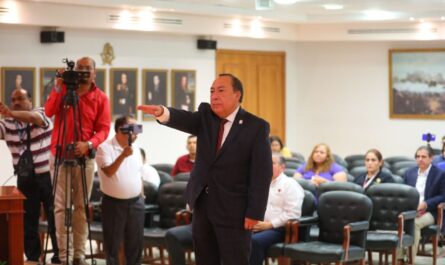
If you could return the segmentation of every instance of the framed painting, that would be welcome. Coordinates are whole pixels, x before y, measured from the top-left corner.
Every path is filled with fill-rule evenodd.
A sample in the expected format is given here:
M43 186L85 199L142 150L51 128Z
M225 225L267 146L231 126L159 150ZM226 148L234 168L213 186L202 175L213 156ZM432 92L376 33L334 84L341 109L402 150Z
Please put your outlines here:
M136 115L137 89L137 68L110 68L110 95L111 111L113 118L123 115Z
M179 109L190 111L195 111L195 102L196 80L196 70L172 70L172 94L171 92L172 98L172 106Z
M56 71L60 68L50 67L46 67L44 68L40 68L40 106L44 106L45 103L51 91L55 85L56 81Z
M142 69L142 104L147 105L145 104L154 105L160 105L167 106L167 80L168 70L158 69ZM153 120L153 117L149 115L144 113L142 117L143 120Z
M21 88L25 89L32 98L32 101L35 106L35 72L36 72L35 68L29 67L3 67L1 70L2 90L1 97L1 101L8 106L11 106L11 95L13 90L17 88Z
M445 119L445 49L414 49L410 50L389 50L389 72L390 114L390 118L419 119Z
M96 76L95 80L96 86L104 92L106 93L106 69L104 68L96 68Z

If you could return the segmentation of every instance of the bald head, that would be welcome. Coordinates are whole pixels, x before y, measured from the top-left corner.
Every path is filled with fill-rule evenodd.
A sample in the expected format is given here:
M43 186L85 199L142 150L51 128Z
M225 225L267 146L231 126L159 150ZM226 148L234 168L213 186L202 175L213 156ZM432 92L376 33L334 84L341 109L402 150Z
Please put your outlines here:
M12 110L15 110L28 111L32 109L32 101L31 97L25 89L21 88L16 88L18 89L14 89L11 95L11 106Z

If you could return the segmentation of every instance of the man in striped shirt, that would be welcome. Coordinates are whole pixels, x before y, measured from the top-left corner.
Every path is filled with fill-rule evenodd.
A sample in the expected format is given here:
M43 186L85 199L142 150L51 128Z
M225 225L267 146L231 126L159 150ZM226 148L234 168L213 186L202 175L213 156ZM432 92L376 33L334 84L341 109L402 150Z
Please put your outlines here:
M41 248L38 230L40 210L40 205L42 202L48 219L49 229L55 254L52 259L52 263L59 263L57 242L55 234L54 213L51 177L50 178L49 155L51 134L53 127L52 122L45 116L43 108L32 109L32 101L26 90L22 88L17 88L12 92L11 99L11 109L0 102L0 112L5 118L0 121L0 139L4 139L12 155L14 168L17 175L17 185L20 190L26 197L24 204L25 209L24 230L25 255L29 261L38 261L41 253ZM17 165L21 156L27 148L27 141L30 141L30 150L32 154L33 162L33 168L28 172L21 172L17 169Z

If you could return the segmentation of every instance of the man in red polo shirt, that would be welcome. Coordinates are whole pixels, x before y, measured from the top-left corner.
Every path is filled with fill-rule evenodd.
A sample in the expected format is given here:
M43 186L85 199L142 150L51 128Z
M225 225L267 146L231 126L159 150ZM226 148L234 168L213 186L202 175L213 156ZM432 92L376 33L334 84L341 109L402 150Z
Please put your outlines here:
M189 135L187 139L187 143L186 147L189 153L186 155L182 156L177 159L176 163L171 172L171 174L174 178L178 173L186 172L190 172L193 168L195 161L196 155L196 151L197 137L194 135Z
M74 123L73 106L62 106L63 98L67 94L67 89L62 79L58 78L57 83L45 104L45 112L48 117L55 117L51 140L51 151L50 164L54 175L54 159L56 155L56 146L64 141L65 145L60 147L60 158L70 157L66 145L74 144L74 155L79 158L85 158L85 175L88 198L91 192L94 170L94 160L91 155L98 146L107 139L111 122L109 102L108 97L96 85L94 81L96 76L95 63L93 59L88 57L83 57L78 60L75 67L75 71L86 71L90 73L90 77L79 79L79 86L75 91L79 98L78 105L81 117ZM67 241L65 221L66 196L65 192L67 180L67 176L71 175L72 180L69 188L72 192L72 201L74 208L72 219L73 244L69 246L74 248L74 252L70 250L69 254L74 256L72 265L79 265L88 264L84 261L85 255L85 244L87 237L87 228L80 166L73 167L70 175L66 173L71 169L60 163L56 186L55 201L55 215L56 231L60 252L60 258L65 265L71 257L67 257ZM58 130L66 127L64 137ZM61 120L60 116L64 115L64 107L67 113ZM78 138L75 143L74 131Z

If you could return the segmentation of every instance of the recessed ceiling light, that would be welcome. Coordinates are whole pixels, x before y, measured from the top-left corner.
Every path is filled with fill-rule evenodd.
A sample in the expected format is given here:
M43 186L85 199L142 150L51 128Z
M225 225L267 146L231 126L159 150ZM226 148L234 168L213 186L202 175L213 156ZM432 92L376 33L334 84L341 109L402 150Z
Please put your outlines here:
M295 3L299 0L274 0L275 3L285 5L290 5Z
M409 20L411 21L415 21L415 18L414 17L410 17Z
M387 11L381 10L365 10L364 13L364 19L367 20L390 20L395 18L396 17L395 13Z
M343 5L337 4L327 4L323 5L324 8L328 10L340 10L344 8Z

